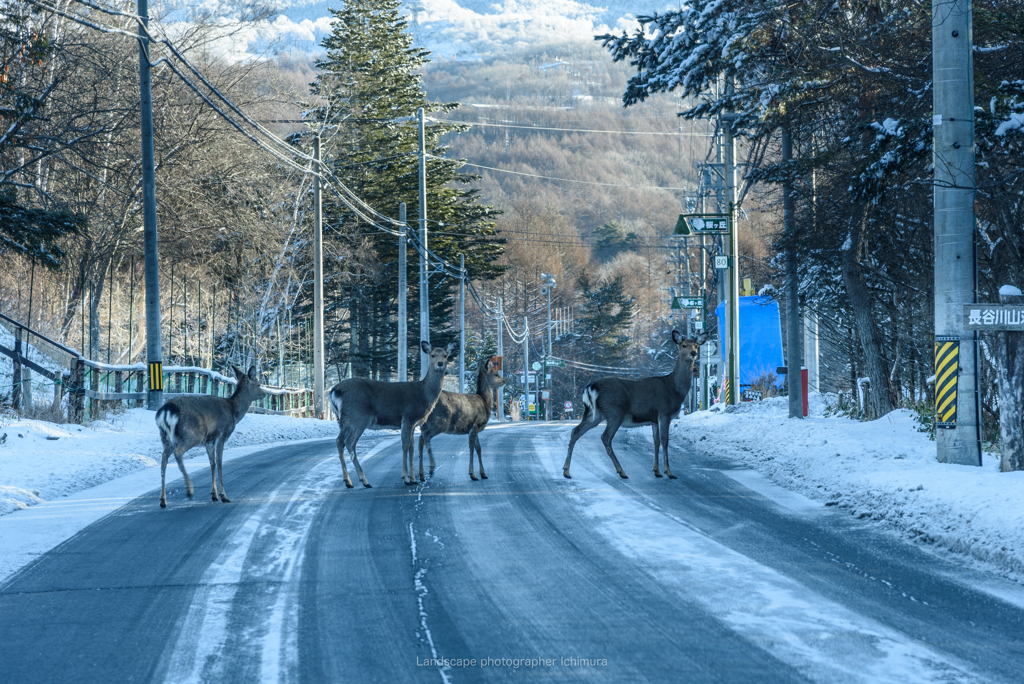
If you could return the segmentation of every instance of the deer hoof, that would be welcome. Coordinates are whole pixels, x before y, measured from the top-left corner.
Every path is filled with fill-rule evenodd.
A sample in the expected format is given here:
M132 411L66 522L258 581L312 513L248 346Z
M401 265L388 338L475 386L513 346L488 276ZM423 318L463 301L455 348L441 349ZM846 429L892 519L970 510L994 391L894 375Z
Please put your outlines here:
M677 479L677 477L671 473L667 474L667 475L669 479Z
M368 482L364 482L363 484L364 488L372 488L372 484L371 486Z
M213 502L218 502L218 496L216 493L212 493L211 496Z
M166 508L167 505L165 500L161 500L160 503L160 507L162 508Z
M190 499L194 498L193 497L193 492L191 491L187 491L187 497Z
M628 476L623 472L621 471L618 473L621 479L628 479Z
M488 479L486 475L482 472L481 473L481 479L485 480Z
M567 479L572 479L570 474L568 470L563 470L563 476Z
M476 481L478 480L474 473L469 473L471 480Z
M222 495L220 497L220 501L224 503L230 503L230 501L226 496Z
M346 480L345 482L346 488L353 488L353 485L351 481Z
M662 477L662 475L660 471L656 470L652 471L654 472L655 477L660 478Z

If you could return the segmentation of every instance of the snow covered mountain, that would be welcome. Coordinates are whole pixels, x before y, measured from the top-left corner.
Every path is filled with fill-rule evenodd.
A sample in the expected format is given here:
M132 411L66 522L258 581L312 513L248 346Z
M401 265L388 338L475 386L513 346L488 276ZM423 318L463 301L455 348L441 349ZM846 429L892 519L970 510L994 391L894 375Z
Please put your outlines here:
M431 50L436 58L470 60L518 47L577 41L592 41L594 35L635 26L635 16L679 6L679 2L663 0L410 0L404 3L404 10L411 18L412 31L417 44ZM279 49L305 53L318 53L320 41L330 30L331 15L327 8L339 6L338 0L278 0L280 12L258 36L253 35L248 48L250 52L261 51L271 45Z

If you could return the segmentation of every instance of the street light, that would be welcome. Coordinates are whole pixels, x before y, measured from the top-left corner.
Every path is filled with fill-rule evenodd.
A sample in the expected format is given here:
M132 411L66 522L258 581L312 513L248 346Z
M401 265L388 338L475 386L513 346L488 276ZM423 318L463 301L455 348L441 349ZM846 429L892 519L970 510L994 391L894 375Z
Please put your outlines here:
M550 273L541 274L541 283L542 281L541 293L547 295L547 352L545 356L543 369L545 384L550 392L551 388L547 381L547 358L552 355L551 296L551 292L556 286L556 280ZM549 395L546 412L546 419L551 421L551 400Z

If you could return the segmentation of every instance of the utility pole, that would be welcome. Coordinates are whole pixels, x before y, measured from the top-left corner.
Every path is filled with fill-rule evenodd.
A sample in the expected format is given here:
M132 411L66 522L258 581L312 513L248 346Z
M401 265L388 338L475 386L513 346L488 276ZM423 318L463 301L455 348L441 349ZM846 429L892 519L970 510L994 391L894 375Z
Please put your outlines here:
M322 417L325 409L324 396L324 341L323 318L323 261L322 238L322 190L321 176L322 170L321 141L319 131L317 131L314 140L314 153L316 174L314 178L314 341L314 415L318 418Z
M735 120L735 114L728 113L721 116L723 127L724 168L726 195L730 229L729 242L728 297L727 312L729 340L727 370L729 388L727 403L733 405L738 404L740 395L739 350L739 275L738 252L738 234L736 206L735 145L732 127ZM731 77L726 86L726 92L731 95L734 89Z
M963 305L977 301L977 286L974 203L976 194L973 110L972 12L970 0L951 0L932 5L933 73L933 109L935 328L936 365L949 362L954 354L950 367L957 369L950 375L937 374L936 399L936 441L938 462L981 466L981 430L979 417L977 332L963 330Z
M500 376L504 379L503 330L503 315L502 298L498 297L498 336L497 340L498 350L498 355L501 365ZM497 391L498 406L497 407L497 414L499 423L503 421L503 387L499 387Z
M803 362L803 356L799 306L799 285L797 269L795 211L792 182L786 179L783 184L783 214L785 239L786 280L787 337L789 357L787 363L787 377L789 414L789 418L803 418L802 380L801 373ZM784 163L792 160L792 142L789 126L782 128L782 159Z
M530 384L528 380L528 376L530 368L529 363L529 331L527 318L524 315L524 335L523 344L524 366L524 381L526 404L526 420L528 421L530 417Z
M163 403L162 353L157 222L156 217L154 152L151 83L148 30L148 0L138 0L138 11L140 18L139 30L141 138L144 241L147 363L149 375L149 388L147 394L147 408L155 412Z
M417 112L419 131L419 205L420 239L422 250L420 254L420 339L429 343L430 339L429 320L429 287L427 259L428 237L426 206L426 161L424 112L423 108L418 108ZM420 378L425 377L429 359L420 347Z
M399 241L399 288L397 305L398 309L397 372L397 381L402 382L408 381L407 366L407 272L407 246L406 203L400 202L399 209L400 234Z
M544 356L542 370L544 377L544 384L548 389L550 394L551 385L547 380L548 372L548 357L552 355L552 336L551 313L551 290L555 288L557 283L554 277L550 274L541 274L543 286L541 291L547 294L547 350ZM549 393L549 399L547 403L545 415L547 420L551 421L551 402Z
M466 272L464 262L464 254L460 254L460 279L459 302L459 314L460 318L459 333L459 393L465 393L465 304Z

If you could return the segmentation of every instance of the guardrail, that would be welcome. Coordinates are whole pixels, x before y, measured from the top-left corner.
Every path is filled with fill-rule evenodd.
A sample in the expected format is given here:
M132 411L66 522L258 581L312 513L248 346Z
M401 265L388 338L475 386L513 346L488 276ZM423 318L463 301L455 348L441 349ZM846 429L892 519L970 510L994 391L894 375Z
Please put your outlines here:
M51 410L62 413L66 393L67 421L78 423L119 405L141 407L147 396L146 380L147 366L143 363L127 365L106 364L86 359L76 350L62 345L0 313L0 324L14 335L14 348L10 349L0 343L0 352L13 360L12 406L20 411L24 398L22 368L29 368L53 382L54 396ZM163 366L164 400L187 395L227 396L236 380L209 369L191 366ZM301 387L293 388L263 385L265 396L250 407L249 412L302 417L313 416L313 390ZM50 369L28 358L25 353L31 348L52 363Z

